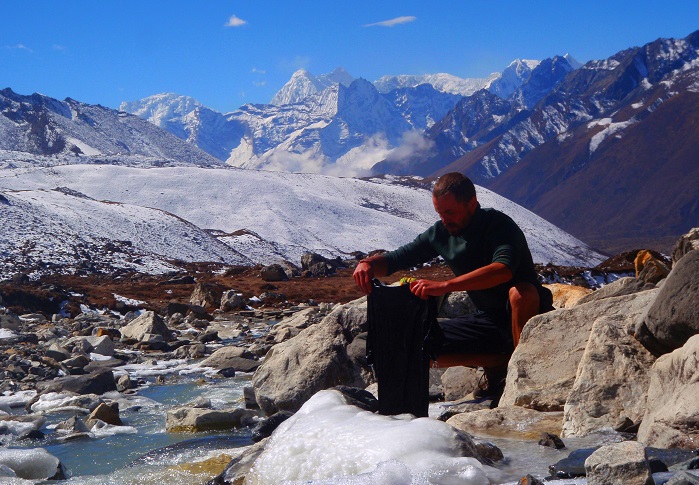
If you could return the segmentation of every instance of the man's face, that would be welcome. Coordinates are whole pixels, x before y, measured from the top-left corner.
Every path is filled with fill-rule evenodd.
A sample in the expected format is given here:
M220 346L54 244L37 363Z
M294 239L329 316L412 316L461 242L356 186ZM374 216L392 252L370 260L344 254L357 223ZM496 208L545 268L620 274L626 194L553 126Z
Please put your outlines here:
M445 227L451 235L456 235L469 225L478 206L476 197L472 197L468 202L461 202L457 200L453 194L448 193L438 198L432 197L434 207Z

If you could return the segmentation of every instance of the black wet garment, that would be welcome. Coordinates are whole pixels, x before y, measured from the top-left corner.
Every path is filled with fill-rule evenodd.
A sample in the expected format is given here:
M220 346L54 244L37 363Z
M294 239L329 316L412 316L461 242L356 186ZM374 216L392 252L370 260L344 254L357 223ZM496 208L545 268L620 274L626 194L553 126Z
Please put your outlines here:
M368 298L368 316L367 359L374 370L378 385L379 414L394 415L404 413L410 413L418 417L428 416L429 394L429 359L435 357L439 343L434 341L438 328L436 324L436 303L435 299L422 300L411 293L408 285L396 286L386 286L374 279L371 293Z

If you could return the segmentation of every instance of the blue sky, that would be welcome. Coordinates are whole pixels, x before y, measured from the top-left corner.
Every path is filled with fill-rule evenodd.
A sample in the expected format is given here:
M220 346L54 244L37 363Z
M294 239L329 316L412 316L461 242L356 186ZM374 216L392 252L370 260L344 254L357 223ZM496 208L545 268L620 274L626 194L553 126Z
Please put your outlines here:
M88 103L117 108L121 101L130 101L166 91L191 96L221 113L231 111L246 103L267 103L297 69L304 68L318 76L342 65L352 75L373 81L384 75L446 72L461 77L483 77L505 68L515 58L540 59L569 53L580 61L606 58L623 49L644 44L661 37L682 38L699 28L699 1L681 0L661 3L644 0L570 1L487 1L403 0L335 2L323 1L206 0L202 1L102 0L19 0L2 2L3 26L0 30L0 89L8 87L21 94L37 92L60 99L69 97Z

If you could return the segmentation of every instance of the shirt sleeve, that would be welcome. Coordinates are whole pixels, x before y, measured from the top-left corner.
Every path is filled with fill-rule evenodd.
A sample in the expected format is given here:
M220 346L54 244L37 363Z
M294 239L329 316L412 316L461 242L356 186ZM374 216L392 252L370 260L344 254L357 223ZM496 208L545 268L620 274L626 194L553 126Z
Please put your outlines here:
M510 269L513 274L515 273L519 264L518 257L518 243L517 236L519 232L514 222L507 220L501 220L490 233L488 237L488 243L492 250L492 262L502 263Z
M387 262L387 274L389 275L400 269L407 269L421 264L431 260L438 256L431 243L433 228L419 235L411 242L402 246L395 250L388 253L384 254Z

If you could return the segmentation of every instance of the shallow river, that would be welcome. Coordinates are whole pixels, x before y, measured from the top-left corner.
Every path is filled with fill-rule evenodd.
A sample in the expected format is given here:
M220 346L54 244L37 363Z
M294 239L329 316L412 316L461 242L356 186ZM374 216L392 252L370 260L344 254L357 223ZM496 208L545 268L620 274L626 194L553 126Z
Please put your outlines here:
M28 448L41 447L60 459L71 478L66 482L73 484L200 484L215 475L239 448L252 444L250 429L243 429L236 432L183 434L165 432L165 418L167 410L191 403L199 397L209 398L214 408L243 407L243 387L249 384L251 375L240 375L230 379L218 379L204 373L195 366L171 361L154 364L125 366L132 378L146 379L150 384L140 388L134 396L110 394L109 398L118 398L123 427L107 428L95 436L66 441L58 441L59 434L52 429L57 423L76 414L75 410L46 409L45 440L7 443L13 448ZM540 478L548 476L548 466L567 456L574 449L592 446L600 442L595 438L566 440L567 448L560 451L539 446L536 442L501 438L483 438L501 448L507 460L497 466L503 471L504 483L516 484L518 479L529 473ZM559 485L584 484L584 479L556 481ZM33 483L25 480L10 479L2 483ZM157 376L165 377L165 383L156 384Z

